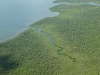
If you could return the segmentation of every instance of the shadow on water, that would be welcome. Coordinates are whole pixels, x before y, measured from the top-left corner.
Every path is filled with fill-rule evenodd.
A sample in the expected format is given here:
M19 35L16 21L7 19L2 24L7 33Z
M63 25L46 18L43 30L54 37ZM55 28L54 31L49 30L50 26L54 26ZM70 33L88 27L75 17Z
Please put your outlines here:
M0 57L0 75L7 73L11 70L17 68L19 66L17 62L13 60L11 60L11 55L3 55L1 56Z

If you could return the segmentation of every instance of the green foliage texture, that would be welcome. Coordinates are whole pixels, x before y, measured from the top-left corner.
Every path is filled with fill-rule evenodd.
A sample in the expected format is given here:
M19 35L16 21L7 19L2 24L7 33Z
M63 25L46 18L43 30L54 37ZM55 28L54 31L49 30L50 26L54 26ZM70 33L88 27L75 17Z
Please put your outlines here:
M53 12L59 12L61 13L57 16L53 17L49 17L42 19L39 21L32 24L30 28L24 32L23 32L16 37L12 39L7 41L0 44L0 75L99 75L100 73L100 27L100 6L97 6L85 4L75 4L73 5L61 4L51 8L49 9ZM58 48L52 45L50 41L45 35L40 32L38 32L32 28L35 28L33 27L42 28L42 31L47 33L51 35L55 42L58 46L63 48L62 52L61 50L61 55L58 54L57 50L59 50ZM79 1L83 2L83 0L58 0L54 2L79 2ZM74 59L75 57L75 62L73 62L71 58L69 56L73 57ZM84 2L88 2L91 0L84 0ZM100 1L98 0L94 0L98 2ZM68 56L64 56L67 55L69 55Z

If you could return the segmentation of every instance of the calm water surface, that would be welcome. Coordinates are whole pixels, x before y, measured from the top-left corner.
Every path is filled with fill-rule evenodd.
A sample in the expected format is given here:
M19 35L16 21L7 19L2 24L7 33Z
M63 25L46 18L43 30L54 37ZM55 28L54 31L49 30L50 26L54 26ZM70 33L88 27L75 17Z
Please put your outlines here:
M0 42L2 42L12 38L19 34L21 32L29 28L29 25L36 21L37 21L45 17L50 17L58 15L60 13L51 12L50 13L49 8L55 5L56 4L51 3L55 0L0 0Z
M50 13L49 8L54 6L55 5L57 4L51 3L55 0L0 0L0 42L2 42L12 38L16 36L21 32L29 28L29 25L45 17L50 17L58 15L60 13L55 12L51 12ZM91 2L87 3L74 3L77 4L87 4L100 6L100 4L94 3L95 2ZM65 3L66 4L71 4L69 3ZM61 4L65 4L63 3L61 3Z

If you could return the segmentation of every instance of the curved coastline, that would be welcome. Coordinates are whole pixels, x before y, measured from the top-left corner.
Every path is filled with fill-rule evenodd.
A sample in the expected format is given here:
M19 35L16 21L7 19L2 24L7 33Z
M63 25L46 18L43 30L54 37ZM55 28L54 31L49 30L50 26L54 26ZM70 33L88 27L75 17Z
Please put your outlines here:
M55 5L51 6L51 7L61 4L76 5L77 4L87 4L96 6L100 6L100 4L94 3L96 2L92 2L80 3L65 3L67 2L59 3L55 3L51 2ZM19 34L30 28L30 26L27 26L27 28L22 28L24 29L17 32L17 33L12 36L7 38L6 36L6 38L2 40L3 39L0 39L0 43L10 40L17 36ZM59 14L59 12L52 12L49 10L52 14L51 16L44 16L44 18L46 17L52 17L60 15ZM43 18L41 18L37 20L32 23L32 24L36 22L42 20L40 19L44 19ZM18 0L17 2L19 2ZM53 1L54 1L55 0L53 0ZM50 7L49 6L49 8L50 8Z
M15 37L26 30L29 29L31 24L38 21L42 19L42 18L49 17L57 16L59 13L57 12L52 12L48 9L51 7L55 6L57 4L51 3L55 0L51 0L46 2L45 1L46 0L40 1L36 6L38 8L36 9L34 4L35 4L39 1L36 0L32 1L32 2L30 0L31 3L30 6L27 5L30 4L26 1L28 0L24 0L27 2L24 4L23 0L21 1L22 0L18 0L14 2L8 6L5 5L5 7L1 13L0 13L1 15L0 16L4 18L5 18L5 15L4 16L3 13L5 11L4 15L5 14L7 14L7 15L8 17L5 19L3 20L2 18L1 20L2 22L1 21L0 32L1 30L0 37L0 43L13 39ZM5 13L8 11L13 11L12 12L13 14L11 18L10 15L8 15L9 14L11 13ZM27 6L25 10L24 7L20 5L22 5L22 3ZM19 11L21 14L23 13L22 11L26 12L25 13L25 14L21 15L20 16ZM10 20L11 19L7 20L5 20L9 17L12 19ZM20 8L18 11L17 8L17 7L21 7ZM37 10L37 13L33 11ZM42 4L40 5L38 7L38 4ZM31 5L34 5L32 6L34 7L33 9ZM16 11L17 10L18 12L13 12ZM3 21L4 21L6 22L2 23ZM43 1L44 1L44 3L43 5ZM30 9L28 9L29 6ZM17 19L15 18L16 16L17 18ZM33 1L34 3L32 4ZM11 6L11 10L10 9ZM7 30L8 28L8 32ZM9 10L6 10L7 9Z

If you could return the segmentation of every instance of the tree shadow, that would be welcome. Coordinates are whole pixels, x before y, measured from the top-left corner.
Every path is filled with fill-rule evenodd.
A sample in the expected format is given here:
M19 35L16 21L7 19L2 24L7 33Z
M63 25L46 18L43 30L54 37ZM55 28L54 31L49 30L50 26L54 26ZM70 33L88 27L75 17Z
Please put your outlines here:
M14 69L18 67L19 65L16 61L12 60L11 59L11 55L4 55L0 56L0 75L5 74L3 73L7 73L12 69Z

